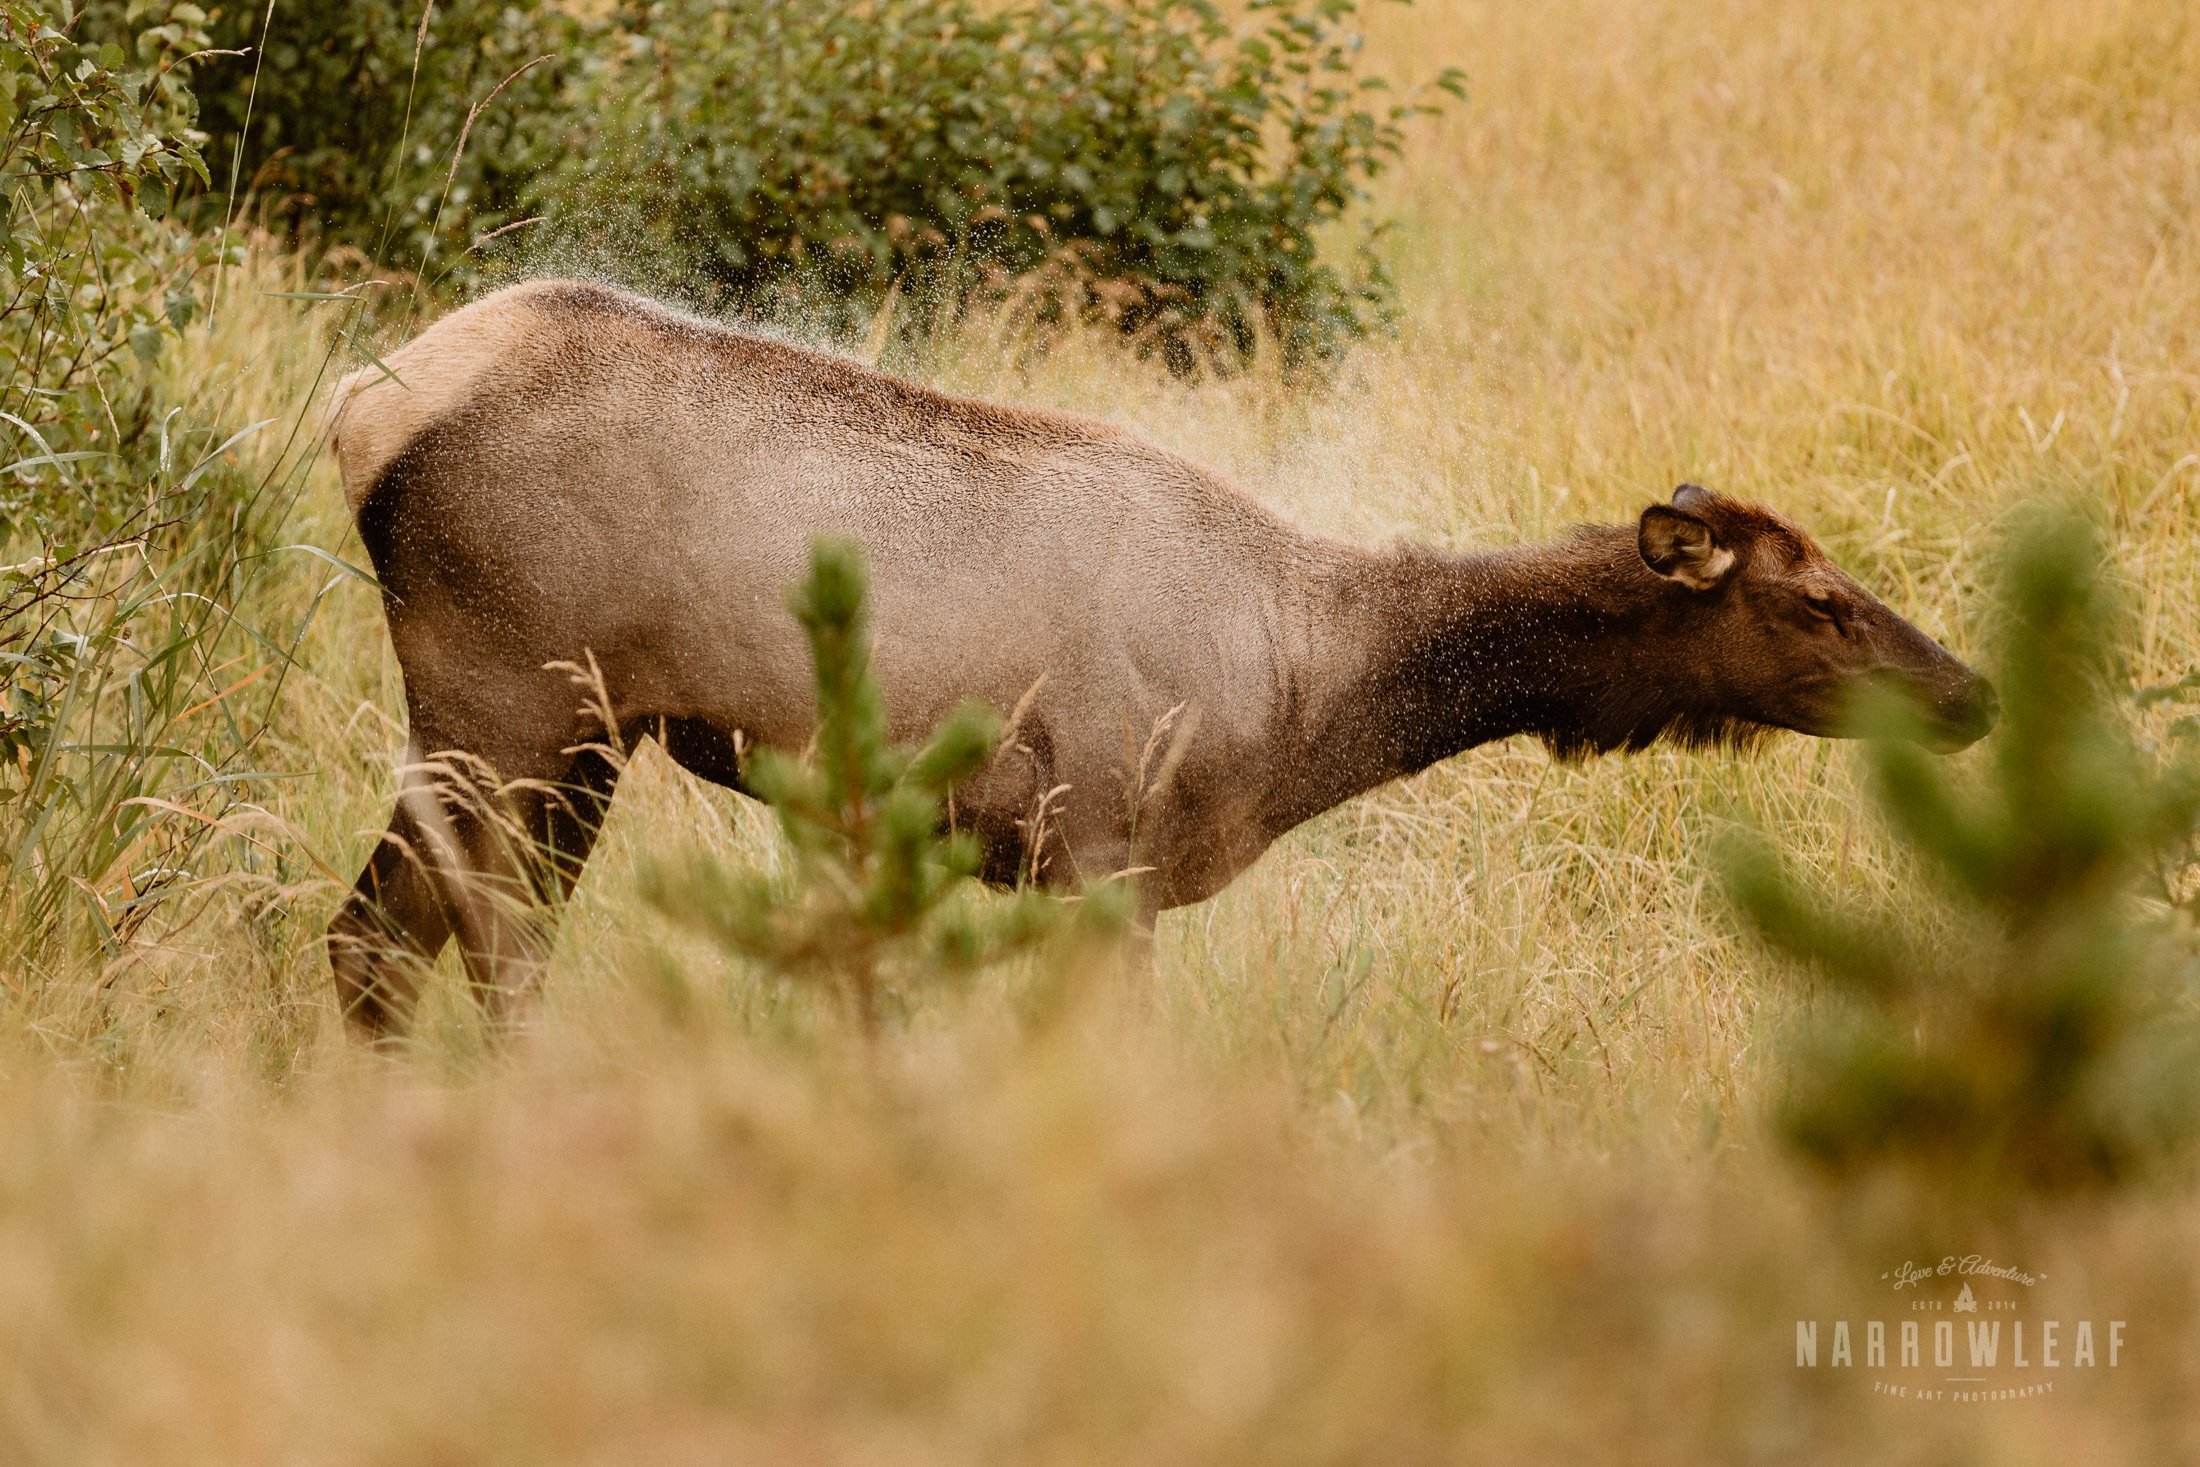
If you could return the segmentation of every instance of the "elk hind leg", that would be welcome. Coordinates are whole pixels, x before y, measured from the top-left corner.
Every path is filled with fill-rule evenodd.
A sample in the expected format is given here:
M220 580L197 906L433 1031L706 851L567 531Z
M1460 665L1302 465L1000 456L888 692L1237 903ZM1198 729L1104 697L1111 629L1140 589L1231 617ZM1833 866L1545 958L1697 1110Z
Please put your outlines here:
M393 1037L407 1026L416 997L419 971L432 961L451 935L451 923L432 864L433 853L402 797L385 832L327 931L327 946L340 1009L355 1032L371 1041Z

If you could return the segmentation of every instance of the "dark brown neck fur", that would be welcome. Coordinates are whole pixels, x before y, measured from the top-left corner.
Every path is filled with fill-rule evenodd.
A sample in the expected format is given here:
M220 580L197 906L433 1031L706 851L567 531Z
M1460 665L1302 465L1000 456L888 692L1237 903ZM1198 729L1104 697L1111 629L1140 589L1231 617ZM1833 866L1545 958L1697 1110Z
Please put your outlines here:
M1294 767L1275 796L1274 823L1279 832L1358 794L1480 744L1523 733L1539 737L1561 758L1649 745L1662 737L1698 745L1738 740L1752 729L1719 711L1697 663L1677 642L1689 593L1643 566L1632 528L1582 528L1565 540L1522 549L1454 557L1417 549L1371 556L1328 588L1335 634L1309 680L1319 694L1304 699L1308 714L1293 740Z

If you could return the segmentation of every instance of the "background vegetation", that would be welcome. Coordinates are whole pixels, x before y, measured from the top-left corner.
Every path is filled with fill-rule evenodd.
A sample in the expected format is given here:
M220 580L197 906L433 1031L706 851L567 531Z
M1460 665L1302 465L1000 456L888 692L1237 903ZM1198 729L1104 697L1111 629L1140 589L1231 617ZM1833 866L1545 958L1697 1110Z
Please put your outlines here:
M651 916L641 873L674 832L730 869L794 875L773 819L641 755L570 913L541 1011L515 1044L486 1049L447 959L420 1042L392 1061L341 1037L317 937L386 814L402 716L395 671L312 417L325 372L371 347L354 260L277 241L145 218L142 168L193 145L157 58L233 17L137 4L132 22L186 33L15 75L8 126L50 163L9 169L12 293L64 300L6 320L11 361L120 342L79 385L12 367L15 423L5 555L6 621L9 712L0 937L0 1458L27 1461L1458 1461L2176 1460L2200 1454L2200 1193L2174 1164L2062 1201L2013 1195L1960 1216L1878 1204L1877 1163L1798 1167L1781 1139L1858 1037L1907 1043L1976 1018L1991 977L1920 1011L1778 967L1735 918L1705 853L1738 824L1769 833L1813 912L1887 914L1939 960L2000 933L1881 809L1846 747L1787 739L1754 756L1666 752L1566 769L1529 746L1482 749L1299 832L1220 899L1163 920L1151 1006L1072 975L1037 1016L1038 960L912 992L883 1044L864 1045L829 999ZM1349 349L1325 392L1304 391L1268 352L1226 379L1179 380L1073 316L1037 358L1014 310L972 310L906 363L950 388L1101 413L1224 468L1301 521L1344 535L1497 545L1627 514L1683 478L1761 496L1795 514L1905 615L1983 657L2029 614L1996 592L2013 515L2045 495L2076 503L2093 526L2114 619L2083 708L2149 783L2176 760L2200 639L2200 26L2140 0L1983 0L1956 6L1422 2L1367 11L1364 65L1410 86L1456 60L1473 71L1473 107L1414 119L1369 211L1390 216L1400 335ZM1895 1262L1978 1249L2046 1273L2057 1315L2132 1320L2126 1363L2029 1402L1965 1405L1875 1398L1866 1377L1794 1368L1794 1319L1880 1313ZM2168 837L2120 853L2075 908L2145 936L2159 982L2142 1025L2088 1035L2164 1037L2189 1016L2195 868ZM504 72L424 49L415 127L378 199L401 231L442 188L458 126ZM2009 812L2003 741L1934 769L1962 812ZM334 204L281 213L275 184L236 212L343 239ZM539 67L478 115L465 155L498 138ZM131 238L177 269L105 271ZM36 769L72 770L83 795L30 794ZM219 153L212 59L194 65Z
M1241 365L1265 338L1293 365L1327 359L1386 320L1392 285L1372 247L1378 224L1342 218L1398 153L1404 124L1463 83L1454 71L1398 96L1363 67L1353 21L1361 0L1256 0L1228 9L1210 0L874 0L856 4L722 5L713 0L626 0L594 6L531 0L364 1L275 12L233 5L214 21L223 46L265 45L265 65L222 68L204 89L223 182L259 194L264 218L438 278L476 279L493 262L557 260L701 302L843 335L867 325L890 292L911 302L898 324L918 335L977 301L1014 300L1030 327L1105 320L1181 371Z

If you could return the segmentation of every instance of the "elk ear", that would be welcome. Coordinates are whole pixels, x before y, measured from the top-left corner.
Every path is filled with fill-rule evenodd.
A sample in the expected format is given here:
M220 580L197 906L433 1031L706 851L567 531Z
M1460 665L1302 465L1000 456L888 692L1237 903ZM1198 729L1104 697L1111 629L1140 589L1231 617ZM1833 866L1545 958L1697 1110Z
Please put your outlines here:
M1709 504L1713 498L1712 493L1699 484L1683 483L1676 487L1671 498L1672 505L1684 511L1696 513Z
M1717 586L1732 568L1736 557L1730 549L1720 546L1710 524L1685 509L1655 504L1641 514L1637 546L1644 562L1660 575L1700 592Z

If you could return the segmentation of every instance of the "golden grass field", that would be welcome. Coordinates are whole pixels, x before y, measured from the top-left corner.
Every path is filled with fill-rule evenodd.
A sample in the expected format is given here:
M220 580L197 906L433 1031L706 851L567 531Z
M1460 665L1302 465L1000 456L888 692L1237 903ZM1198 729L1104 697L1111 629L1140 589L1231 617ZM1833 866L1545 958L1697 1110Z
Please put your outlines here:
M10 978L0 1050L0 1463L665 1463L2167 1462L2200 1459L2200 1194L2180 1185L2000 1221L1978 1239L1907 1234L1793 1167L1767 1132L1779 1037L1810 999L1741 938L1708 873L1707 846L1734 819L1762 823L1829 886L1868 895L1900 888L1843 746L1783 738L1752 754L1659 752L1561 767L1524 742L1483 749L1315 822L1214 902L1164 917L1151 1005L1082 987L1039 1005L1015 972L929 1001L874 1062L816 1007L665 931L634 891L637 856L694 846L771 860L768 820L645 753L571 911L538 1015L507 1048L481 1039L449 956L414 1052L390 1059L351 1046L336 1014L317 937L388 810L402 701L374 595L340 577L323 600L258 766L278 772L214 849L194 919L113 957L57 951ZM2134 614L2133 680L2158 683L2200 667L2200 13L2141 1L1426 0L1374 11L1370 54L1400 75L1466 67L1472 103L1420 129L1385 191L1404 302L1399 339L1360 350L1334 392L1294 397L1268 375L1185 387L1084 339L1021 371L978 332L925 370L950 388L1102 414L1219 466L1305 523L1356 537L1491 546L1629 515L1685 478L1774 503L1927 631L1982 654L1998 527L2027 496L2074 493L2097 507ZM1886 1312L1885 1269L1969 1246L2046 1271L2061 1315L2130 1321L2120 1367L2068 1374L2042 1399L1967 1404L1877 1397L1869 1372L1797 1369L1794 1321ZM174 371L200 400L294 420L320 386L330 315L264 293L297 286L296 266L263 252ZM358 558L330 465L319 463L285 537ZM331 571L296 555L270 621L294 626Z

